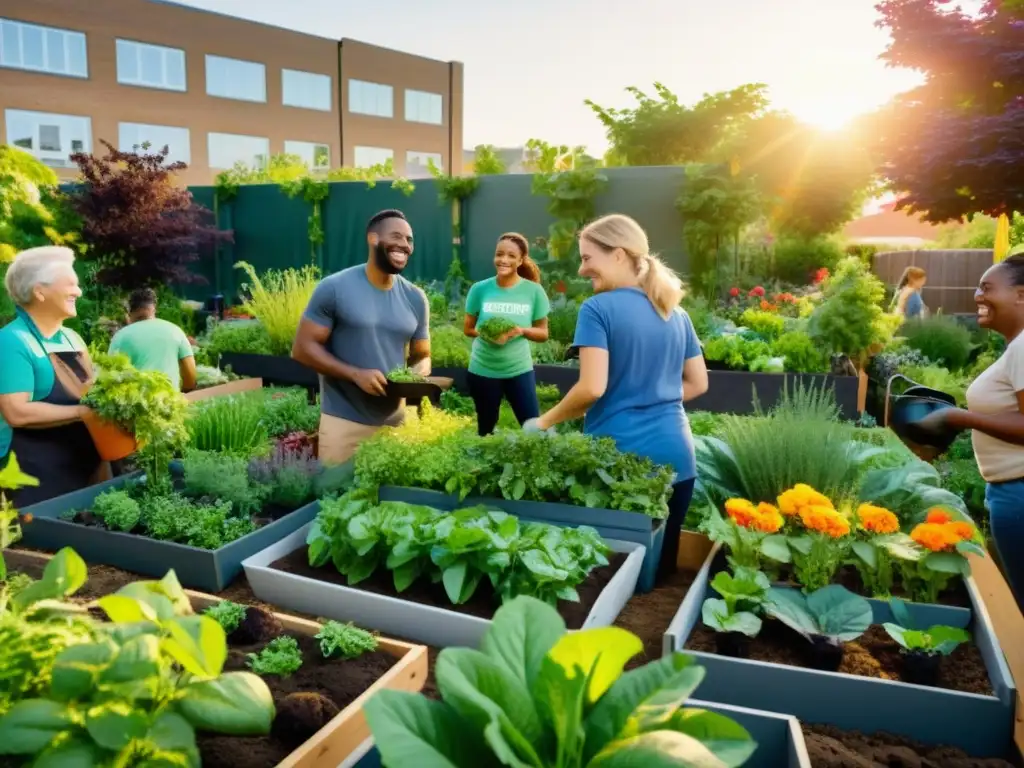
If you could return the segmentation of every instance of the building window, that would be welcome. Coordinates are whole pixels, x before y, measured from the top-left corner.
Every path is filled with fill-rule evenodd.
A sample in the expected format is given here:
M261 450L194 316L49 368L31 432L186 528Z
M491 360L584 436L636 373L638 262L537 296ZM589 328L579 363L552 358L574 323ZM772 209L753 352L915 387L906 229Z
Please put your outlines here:
M70 159L71 154L79 152L91 152L91 118L85 117L7 109L5 113L7 143L28 152L47 165L57 167L71 167L75 164Z
M405 90L405 117L407 121L439 125L443 123L442 95L438 94L413 90Z
M178 91L186 91L185 52L179 49L118 39L116 43L117 67L117 80L122 84Z
M211 169L232 169L238 162L247 167L261 168L266 166L270 154L269 139L260 137L219 133L209 133L208 138L208 164Z
M206 55L206 91L208 95L224 98L257 102L266 102L266 66L259 63L222 57L213 55Z
M358 168L367 168L384 165L389 161L393 161L393 150L384 148L361 146L354 147L354 165Z
M393 118L393 86L351 79L349 79L349 112L388 118Z
M30 24L0 18L0 66L82 78L88 77L86 38L84 33Z
M328 144L299 141L290 141L286 140L284 144L286 154L299 156L307 167L316 170L327 170L330 166L330 149Z
M406 157L406 176L411 177L418 177L422 178L431 176L430 167L431 161L438 171L443 171L443 159L441 153L433 153L412 151L408 151Z
M140 152L143 144L149 144L148 152L160 152L166 145L169 150L167 162L190 162L190 131L186 128L121 122L119 126L119 147L121 151L130 152L138 148Z
M332 104L331 86L332 80L330 76L294 70L282 69L282 100L284 105L323 111L330 111Z

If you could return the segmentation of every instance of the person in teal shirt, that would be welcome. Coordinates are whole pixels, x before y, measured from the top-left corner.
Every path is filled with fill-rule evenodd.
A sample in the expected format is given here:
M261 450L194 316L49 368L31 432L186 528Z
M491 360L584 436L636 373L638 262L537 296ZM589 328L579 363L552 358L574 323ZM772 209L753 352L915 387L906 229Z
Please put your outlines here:
M468 373L469 390L475 405L480 436L492 433L498 421L502 399L507 399L520 425L540 414L536 390L536 380L529 342L545 342L548 338L548 318L550 303L540 281L540 270L529 256L529 246L525 237L517 233L506 233L499 238L494 257L496 276L472 285L466 299L465 335L474 338ZM478 328L493 317L505 318L515 324L512 329L494 341L489 341L479 336Z
M4 492L11 503L22 509L38 502L79 490L108 476L110 467L101 461L83 420L90 410L80 402L93 379L93 367L84 341L72 330L64 326L65 321L76 316L76 301L82 294L73 264L75 255L69 248L50 246L25 250L17 255L6 273L4 287L16 306L16 318L0 330L0 466L5 466L13 454L24 473L39 480L39 486Z
M110 354L125 354L136 369L146 371L158 371L165 374L175 387L187 392L196 387L196 369L193 349L186 335L177 325L156 317L157 298L153 289L145 288L133 292L129 299L129 324L117 332L112 339L109 348Z

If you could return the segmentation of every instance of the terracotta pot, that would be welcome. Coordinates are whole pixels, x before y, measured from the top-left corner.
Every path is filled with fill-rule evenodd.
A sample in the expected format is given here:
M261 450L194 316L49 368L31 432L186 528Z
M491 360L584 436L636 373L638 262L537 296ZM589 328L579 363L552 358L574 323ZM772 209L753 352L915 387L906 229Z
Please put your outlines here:
M117 461L125 458L135 452L138 446L136 438L116 425L99 418L93 411L89 411L83 419L102 461Z

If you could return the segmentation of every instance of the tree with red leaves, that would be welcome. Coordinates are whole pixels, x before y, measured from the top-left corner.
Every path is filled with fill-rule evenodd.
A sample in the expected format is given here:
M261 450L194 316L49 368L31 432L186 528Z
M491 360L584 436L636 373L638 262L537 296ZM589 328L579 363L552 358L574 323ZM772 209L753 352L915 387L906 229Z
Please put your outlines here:
M217 230L213 224L211 211L195 203L189 190L175 184L174 175L188 167L182 162L167 163L168 147L153 153L146 144L134 152L121 152L105 141L100 141L107 150L104 157L83 153L71 155L81 172L82 180L69 195L70 203L82 220L82 243L88 247L87 258L97 264L96 279L98 283L126 290L204 282L203 278L190 272L188 265L199 260L202 253L217 242L232 240L232 233Z
M895 191L904 193L896 208L923 215L924 220L939 223L981 212L992 215L1024 210L1024 60L1024 4L1018 0L989 0L977 15L968 15L945 0L883 0L876 7L883 17L877 24L890 30L892 41L882 58L892 66L912 68L926 74L926 83L899 97L871 121L881 162L880 170Z

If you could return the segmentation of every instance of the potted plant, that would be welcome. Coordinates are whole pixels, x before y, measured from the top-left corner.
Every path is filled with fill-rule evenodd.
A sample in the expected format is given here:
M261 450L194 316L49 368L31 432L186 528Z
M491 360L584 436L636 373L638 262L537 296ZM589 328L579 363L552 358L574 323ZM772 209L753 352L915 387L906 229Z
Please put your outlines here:
M135 370L124 355L101 355L96 362L100 373L82 402L92 410L85 421L102 459L108 461L123 459L141 446L145 446L147 470L153 470L153 481L175 452L186 444L188 437L185 421L188 404L184 397L161 372Z

